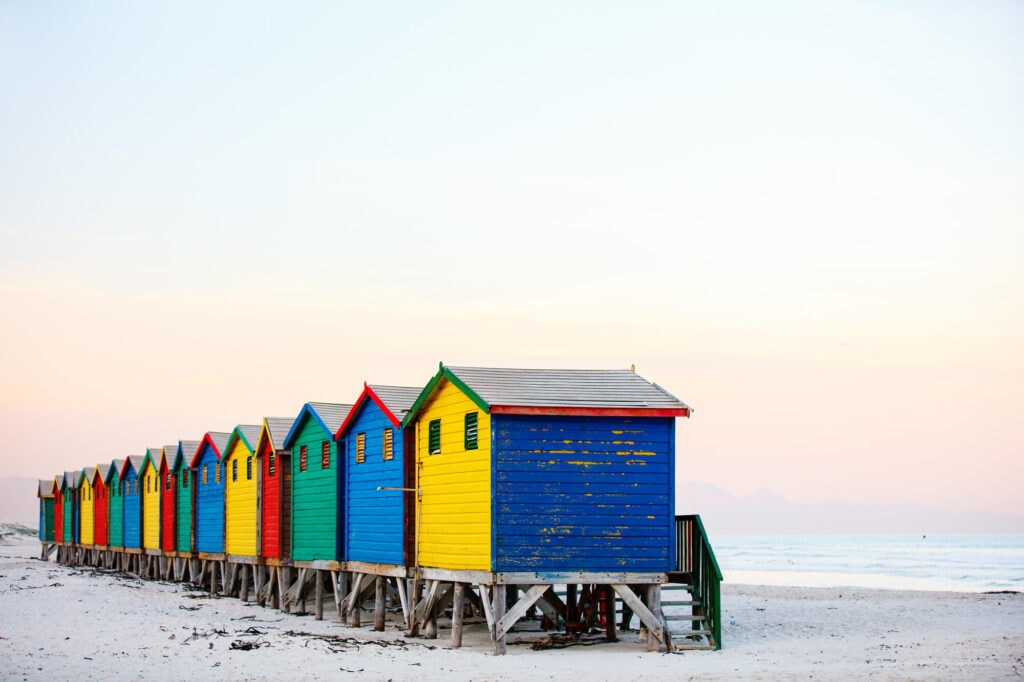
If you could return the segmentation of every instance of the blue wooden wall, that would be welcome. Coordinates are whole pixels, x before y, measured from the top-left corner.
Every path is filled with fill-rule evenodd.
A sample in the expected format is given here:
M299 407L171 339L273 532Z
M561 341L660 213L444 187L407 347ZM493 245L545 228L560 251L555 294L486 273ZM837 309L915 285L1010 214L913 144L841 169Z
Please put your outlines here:
M220 483L216 482L216 467L219 461L217 454L208 442L204 441L199 452L195 472L195 481L190 483L196 486L196 506L195 510L196 536L196 551L207 553L222 553L224 548L224 474L222 470ZM203 482L203 468L207 466L207 481L204 486Z
M660 572L671 570L673 561L674 487L674 420L670 418L640 418L492 415L492 484L493 488L492 563L494 571L627 571Z
M345 516L345 555L348 560L383 564L402 565L404 561L404 493L399 491L377 490L380 486L399 488L404 486L404 449L403 432L388 419L373 400L366 400L358 407L359 411L345 432L346 463L345 468L346 481L345 494L347 509ZM393 428L393 460L383 461L383 430ZM363 463L356 463L357 436L360 432L366 434L365 459Z
M128 465L125 475L123 479L125 492L123 500L123 518L124 548L141 548L141 490L137 490L135 482L138 478L138 474L131 465Z

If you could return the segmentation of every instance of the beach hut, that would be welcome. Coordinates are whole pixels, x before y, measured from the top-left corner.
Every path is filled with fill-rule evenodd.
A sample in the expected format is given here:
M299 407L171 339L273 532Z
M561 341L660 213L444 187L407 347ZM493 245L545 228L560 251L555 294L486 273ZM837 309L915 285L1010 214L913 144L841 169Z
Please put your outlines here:
M160 461L162 454L162 448L149 447L144 456L139 472L142 514L142 545L144 549L156 550L160 549L161 495L161 488L159 475Z
M401 566L407 564L405 528L415 504L412 494L401 490L413 486L411 467L407 467L405 443L401 423L420 393L420 388L366 385L334 438L345 444L344 485L345 513L344 556L347 561Z
M195 472L198 479L195 497L195 551L201 553L222 554L224 550L224 484L221 458L230 434L221 432L209 432L204 436L189 467Z
M109 496L107 486L105 482L103 468L100 464L92 469L90 476L90 485L92 489L93 505L93 512L94 544L101 547L106 547L109 542Z
M123 532L124 548L129 549L142 549L142 511L139 475L143 464L144 456L129 456L124 461L121 473L121 482L124 490L123 509Z
M175 528L174 541L174 550L181 553L190 553L194 551L193 537L194 523L194 504L193 493L195 489L195 472L190 468L190 464L199 447L201 441L187 441L181 440L178 444L171 470L174 488L174 524Z
M274 559L287 558L289 546L290 502L290 452L282 447L284 441L294 421L290 418L267 417L263 421L256 446L255 453L260 478L258 493L260 516L258 529L260 542L260 557Z
M65 472L62 483L63 505L63 538L65 543L74 544L79 543L79 503L78 498L79 490L80 472Z
M92 468L86 467L81 471L79 479L79 517L80 529L79 542L84 545L94 545L94 515L93 492L91 481Z
M282 444L295 455L291 459L290 557L293 561L342 560L342 527L341 472L343 468L333 439L352 406L340 404L311 402L305 403Z
M62 487L64 475L54 476L53 482L54 500L54 538L55 542L60 543L64 542L64 526L63 522L64 516L64 505Z
M415 428L417 485L421 492L417 561L420 566L510 572L661 573L674 568L675 417L690 415L688 405L630 370L547 370L440 367L403 421L403 426Z
M230 434L223 454L225 513L225 553L232 555L255 557L257 553L257 521L258 515L257 492L257 473L255 467L254 450L262 427L255 425L239 425Z
M161 450L159 473L160 497L160 549L165 552L173 552L175 548L175 506L176 492L171 467L177 453L178 444L164 446Z
M108 546L120 548L124 546L124 507L123 503L124 497L123 484L120 477L120 473L124 466L124 459L115 459L107 466L103 477L108 493Z
M55 483L53 479L49 480L39 480L37 494L39 501L39 538L41 542L54 541L54 523Z

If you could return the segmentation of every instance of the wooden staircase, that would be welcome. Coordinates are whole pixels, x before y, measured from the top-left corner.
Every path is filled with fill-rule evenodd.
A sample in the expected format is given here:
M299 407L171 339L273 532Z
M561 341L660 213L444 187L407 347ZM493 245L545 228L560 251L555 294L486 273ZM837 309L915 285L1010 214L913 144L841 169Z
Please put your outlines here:
M668 574L668 582L663 586L661 606L666 627L672 637L674 650L717 650L721 648L721 608L720 587L722 575L699 516L695 515L676 516L676 569Z

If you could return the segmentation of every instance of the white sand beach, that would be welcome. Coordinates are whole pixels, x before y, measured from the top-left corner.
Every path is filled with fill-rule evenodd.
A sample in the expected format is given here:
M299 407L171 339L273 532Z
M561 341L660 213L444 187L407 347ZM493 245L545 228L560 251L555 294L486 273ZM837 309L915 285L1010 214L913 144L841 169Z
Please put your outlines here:
M764 679L1009 680L1024 677L1024 595L778 587L724 584L724 648L719 652L647 653L634 632L625 634L619 642L536 651L529 645L543 635L512 633L507 656L493 657L483 624L467 627L463 649L450 649L445 628L437 640L406 638L395 620L386 633L344 626L328 618L318 622L311 616L286 614L228 598L211 598L179 584L143 581L88 569L74 569L38 560L38 543L24 537L0 547L0 679L231 679L508 680L586 678L595 680Z

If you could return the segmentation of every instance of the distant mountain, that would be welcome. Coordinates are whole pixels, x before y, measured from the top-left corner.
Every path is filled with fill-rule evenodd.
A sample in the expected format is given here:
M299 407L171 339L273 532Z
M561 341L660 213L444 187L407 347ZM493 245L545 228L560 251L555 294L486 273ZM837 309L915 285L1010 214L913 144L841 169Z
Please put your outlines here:
M683 482L677 489L677 514L699 513L708 534L858 534L894 533L899 534L1024 533L1024 518L983 512L946 512L915 504L859 505L836 503L801 503L788 500L767 490L761 490L746 496L734 496L709 483Z
M9 522L27 524L34 527L38 525L39 510L37 493L38 489L38 479L19 477L0 478L0 522Z

